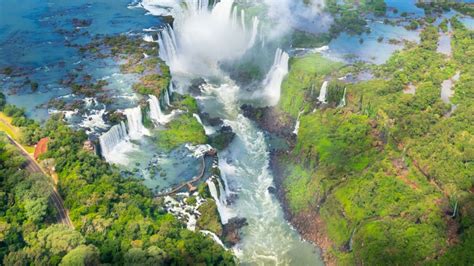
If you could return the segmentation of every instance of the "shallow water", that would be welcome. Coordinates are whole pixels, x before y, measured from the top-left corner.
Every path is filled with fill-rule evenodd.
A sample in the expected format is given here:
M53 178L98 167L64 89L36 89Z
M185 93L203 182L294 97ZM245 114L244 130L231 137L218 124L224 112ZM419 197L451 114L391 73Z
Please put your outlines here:
M70 89L61 85L59 81L69 73L77 73L86 72L97 79L109 78L111 83L108 88L117 92L116 94L130 94L131 77L122 77L116 62L112 60L100 60L89 58L84 58L77 48L67 46L67 44L82 44L90 41L92 37L98 34L113 34L126 33L132 31L140 32L144 28L156 26L161 23L160 19L152 16L144 16L145 12L141 9L128 9L129 0L121 0L112 2L104 0L89 1L88 3L61 0L51 1L45 1L25 0L20 4L14 0L2 0L0 4L0 68L7 67L20 68L13 73L21 75L17 77L8 77L0 75L1 90L6 94L9 102L25 108L28 115L39 120L45 120L48 115L48 110L39 106L46 103L51 99L70 94ZM93 22L90 26L82 28L74 26L72 22L73 18L89 19ZM23 84L27 74L30 80L40 83L37 92L32 93L29 84ZM79 72L77 68L85 68Z
M350 35L346 33L342 33L339 37L331 41L329 45L329 50L323 53L330 58L346 61L360 60L380 64L384 63L394 52L403 48L403 41L405 40L415 42L419 42L419 31L410 31L401 26L395 26L384 24L380 21L372 21L368 23L371 30L370 34L354 35ZM396 40L402 43L399 44L393 44L389 43L390 39ZM379 41L379 37L383 37L383 41ZM364 42L360 42L361 38Z

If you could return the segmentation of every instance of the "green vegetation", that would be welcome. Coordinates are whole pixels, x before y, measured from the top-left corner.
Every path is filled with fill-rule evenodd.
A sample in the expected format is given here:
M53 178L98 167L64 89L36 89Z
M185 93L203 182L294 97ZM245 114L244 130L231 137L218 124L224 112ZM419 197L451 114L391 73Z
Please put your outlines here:
M208 198L206 202L201 205L198 209L198 210L201 214L197 222L197 227L202 230L207 230L215 233L216 235L221 236L222 234L222 227L217 209L216 203L215 202L212 198Z
M341 67L341 63L331 61L323 57L319 54L312 54L302 57L292 58L290 62L290 72L286 79L283 81L282 86L281 96L279 104L279 108L283 111L295 117L297 117L300 110L305 109L307 112L314 103L319 95L319 91L323 81L324 77L333 71Z
M156 136L157 145L162 148L167 150L171 150L180 146L181 145L188 143L195 145L201 144L205 144L207 141L207 137L203 128L201 124L190 113L186 113L181 115L166 125L166 129L158 132Z
M39 141L41 137L41 132L39 123L31 119L28 119L25 114L25 110L10 104L6 104L5 98L4 94L0 92L0 130L6 132L7 134L18 142L23 144L24 148L29 152L33 152L33 145Z
M15 258L14 252L28 245L31 241L35 241L36 235L39 230L47 228L55 220L50 217L54 217L55 213L53 208L48 203L50 192L50 185L47 177L36 174L31 174L22 169L26 160L19 153L16 147L10 144L6 136L2 131L0 134L0 261L9 261Z
M364 18L364 14L368 13L372 13L379 17L386 13L386 5L384 0L360 0L362 1L348 0L341 1L335 0L326 0L326 9L334 16L334 23L332 24L329 32L332 38L337 37L340 33L345 32L352 35L360 35L368 30L367 23Z
M474 15L474 5L471 4L473 3L468 3L450 0L446 0L448 1L428 1L426 2L422 1L417 3L417 6L422 8L424 9L426 14L429 15L434 15L437 13L441 13L451 10L449 9L453 9L465 15L467 15L473 17Z
M182 95L175 93L174 92L174 96L173 103L172 104L174 108L187 111L189 113L197 113L199 112L199 108L196 99L195 99L190 95Z
M154 95L158 97L160 96L161 91L168 89L171 81L171 76L169 68L163 61L159 64L161 73L159 74L149 74L144 76L140 78L140 82L133 85L133 89L137 92L144 95Z
M17 264L28 265L28 264L67 265L84 262L114 264L147 264L155 265L170 264L174 265L199 264L233 264L233 257L211 239L199 233L190 232L171 215L165 212L161 201L153 199L153 193L138 180L121 176L117 169L111 167L97 156L82 149L83 142L88 138L83 131L75 131L62 121L61 117L56 116L49 119L41 130L42 136L49 136L48 152L41 156L43 160L53 161L59 178L59 189L76 229L72 230L60 225L52 225L51 218L55 216L46 204L49 194L43 177L29 176L18 169L23 162L4 141L0 141L0 199L3 203L0 212L0 254L5 265Z
M284 185L289 206L294 214L318 212L326 226L325 231L333 243L329 252L340 264L397 265L427 264L442 265L467 265L473 262L474 238L473 154L474 94L474 49L473 32L466 29L453 17L451 24L454 30L452 60L436 52L438 37L438 27L428 26L423 29L420 45L408 45L406 49L393 55L386 64L374 68L376 79L355 84L347 84L348 104L345 108L330 108L303 115L296 144L290 154L279 156L280 163L285 166ZM302 105L307 112L316 107L307 92L296 94L295 88L310 87L303 80L307 67L292 67L282 93L282 109L293 115ZM440 100L441 83L455 75L458 70L462 74L455 86L455 95L452 100L458 107L454 112L450 113L450 106ZM402 92L410 85L417 87L414 95ZM336 83L332 86L341 88L342 84ZM298 95L298 99L291 99L291 95ZM306 85L287 86L297 83ZM336 89L334 93L339 94L341 89Z

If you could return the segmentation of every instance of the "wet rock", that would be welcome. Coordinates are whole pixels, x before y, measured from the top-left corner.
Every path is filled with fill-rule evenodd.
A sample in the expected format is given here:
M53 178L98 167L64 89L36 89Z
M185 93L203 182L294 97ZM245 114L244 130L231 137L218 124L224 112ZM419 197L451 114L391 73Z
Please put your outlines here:
M232 128L228 126L223 126L216 134L212 135L209 139L209 144L219 150L222 150L226 148L233 140L236 134L232 131Z
M276 188L272 186L269 186L271 187L267 187L269 188L267 189L270 194L276 194L277 192Z
M236 217L238 218L233 218L228 221L228 223L223 226L223 237L225 245L231 247L237 244L241 239L240 228L241 230L244 226L248 225L247 220L244 218L240 218Z
M247 104L240 106L244 116L252 120L258 124L260 128L268 132L284 138L289 140L294 138L293 133L294 126L296 122L294 118L272 107L257 108Z
M218 127L223 125L223 121L221 118L215 117L210 117L210 115L208 113L204 112L199 115L204 123L214 127Z
M201 78L196 79L192 80L191 86L189 87L189 91L191 95L196 96L201 95L201 85L206 84L205 80Z
M73 18L72 21L73 26L78 27L87 27L91 25L92 23L92 19L83 19Z

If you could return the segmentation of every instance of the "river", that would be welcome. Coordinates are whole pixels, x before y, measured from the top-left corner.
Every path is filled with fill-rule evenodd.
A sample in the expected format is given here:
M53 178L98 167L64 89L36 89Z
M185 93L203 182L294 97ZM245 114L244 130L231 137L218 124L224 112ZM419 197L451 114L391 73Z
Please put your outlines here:
M174 30L162 32L161 42L167 49L161 52L161 57L165 59L170 66L176 86L180 91L186 91L190 80L200 77L208 82L201 87L201 95L197 97L200 107L212 117L218 117L236 133L236 137L228 147L220 153L220 168L226 188L225 194L229 200L225 207L218 209L224 221L232 217L246 218L248 225L242 229L242 241L234 247L234 252L242 264L273 265L322 265L319 252L313 245L302 240L300 236L286 221L278 199L267 190L273 185L273 177L269 167L269 153L264 134L255 124L240 113L240 104L253 95L264 101L279 93L281 83L285 68L271 67L275 74L269 73L268 79L276 78L266 83L273 84L271 89L265 87L264 81L259 89L262 93L250 93L238 87L237 82L231 79L219 66L219 62L224 60L237 62L242 55L256 43L256 34L252 25L258 24L258 18L247 18L249 23L236 20L233 0L223 0L211 8L202 3L194 1L191 8L184 8L173 1L169 6L174 9L169 12L175 17ZM165 11L145 5L154 15L162 15ZM145 4L151 5L151 1L145 1Z

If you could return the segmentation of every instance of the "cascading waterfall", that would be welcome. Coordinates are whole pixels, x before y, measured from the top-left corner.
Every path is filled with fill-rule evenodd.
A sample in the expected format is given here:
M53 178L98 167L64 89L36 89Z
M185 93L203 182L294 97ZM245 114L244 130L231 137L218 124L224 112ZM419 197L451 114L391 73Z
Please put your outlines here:
M234 59L242 55L257 42L260 20L256 17L252 19L252 30L247 33L247 21L245 15L245 10L240 10L240 23L238 23L237 8L234 4L234 0L221 0L210 9L202 3L185 4L184 12L174 22L173 27L169 26L164 27L159 35L160 57L167 62L173 72L204 74L195 72L203 70L209 71L210 69L204 66L212 65L217 66L220 61ZM174 6L171 2L168 6Z
M246 32L246 28L245 15L245 10L241 10L241 25L244 32Z
M155 42L155 41L151 35L146 34L145 36L144 34L143 40L146 42Z
M126 127L124 122L122 122L114 126L107 132L99 137L99 141L101 149L101 154L108 162L113 163L122 164L126 164L127 160L126 156L124 156L124 152L132 150L134 146L129 142L129 138Z
M301 116L304 112L304 110L303 110L299 112L298 115L297 119L293 133L293 134L298 135L299 130L300 126L300 118Z
M225 150L220 152L219 166L225 186L218 183L220 180L211 179L206 181L210 192L215 201L222 222L227 223L230 217L238 216L247 219L248 225L241 230L242 238L240 243L232 249L243 264L298 265L322 265L315 249L310 243L301 241L300 236L286 222L280 205L275 197L269 192L268 188L274 186L269 164L270 159L264 134L249 120L240 114L239 104L240 88L228 77L223 75L218 63L230 59L237 59L248 50L253 34L247 31L245 12L237 11L233 0L221 0L210 10L191 13L186 11L175 16L174 31L176 35L176 58L168 62L166 55L162 58L169 64L175 81L184 84L191 78L201 77L205 79L213 77L216 83L204 86L202 99L200 103L207 113L223 120L225 124L231 126L236 136L231 144ZM269 95L274 105L279 101L281 84L288 71L288 54L279 49L276 53L274 65L262 84L265 89L259 92L258 97ZM167 0L172 8L180 6L175 10L168 13L183 11L178 1ZM231 193L238 196L227 206L227 197ZM257 34L256 40L262 40L262 47L265 47L262 37ZM168 41L173 42L171 36ZM259 29L258 25L254 28Z
M226 250L227 250L227 249L220 238L214 233L210 231L204 230L200 230L200 232L206 235L208 235L212 237L212 239Z
M169 114L164 114L162 111L160 102L157 97L153 95L149 95L149 99L148 101L150 109L150 118L157 124L166 124L170 122L175 116L181 113L182 112L178 110L174 110Z
M225 191L218 191L214 182L213 179L208 179L206 182L207 184L212 197L215 200L222 224L227 224L230 218L234 216L231 211L228 207L226 201L222 200L225 199Z
M249 48L253 47L256 41L256 40L258 33L258 29L260 21L259 20L256 16L255 18L254 16L252 26L252 30L250 40L248 45L248 49Z
M166 91L165 89L164 99L167 106L171 106L170 93L170 91L172 86L171 84L173 83L171 83L169 88Z
M344 107L346 104L346 93L347 87L345 87L344 90L343 96L338 107Z
M272 66L263 83L264 85L263 93L267 100L267 102L271 107L277 104L280 98L281 94L281 86L284 79L288 73L289 69L288 65L289 61L289 55L281 49L277 49L275 55L274 62Z
M205 125L204 124L202 121L201 117L197 114L194 113L193 116L203 127L207 136L211 135L215 133L215 129L212 127Z
M159 123L163 123L164 119L163 120L164 116L161 109L160 103L157 97L153 95L149 95L149 100L148 100L150 108L150 118L156 122Z
M150 132L144 126L142 122L142 111L140 106L138 106L134 108L126 109L124 112L127 117L127 123L129 131L129 137L132 139L138 140L139 139L145 135L150 135Z
M209 6L209 0L186 0L186 2L187 10L190 12L194 12L196 13L208 10Z
M320 94L318 98L319 101L323 103L327 103L326 102L327 93L328 81L324 81L320 90Z
M159 38L158 43L160 48L159 50L159 54L160 58L161 58L170 65L175 64L175 63L177 59L177 49L178 49L174 30L171 26L167 25L162 30L159 34Z
M124 122L121 122L120 124L113 126L110 130L99 137L100 145L102 153L102 154L105 158L109 157L110 154L113 149L124 140L125 140L129 137L128 136Z

